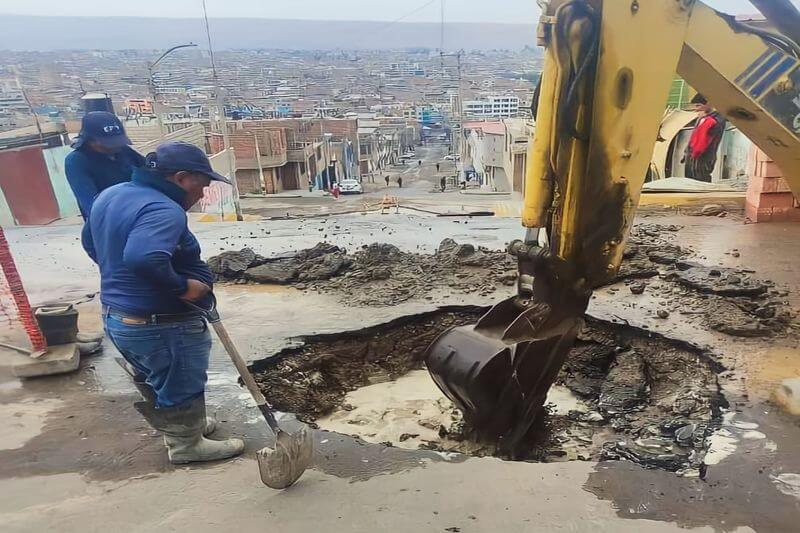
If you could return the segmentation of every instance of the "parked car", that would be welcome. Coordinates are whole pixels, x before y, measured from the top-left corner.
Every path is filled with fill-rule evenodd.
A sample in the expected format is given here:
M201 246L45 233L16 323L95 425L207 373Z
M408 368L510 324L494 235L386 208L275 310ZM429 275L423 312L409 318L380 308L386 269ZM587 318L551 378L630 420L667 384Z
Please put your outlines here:
M444 157L445 160L449 160L456 161L460 159L460 155L458 154L449 154Z
M358 180L352 179L345 179L340 182L339 186L341 194L363 194L363 189L361 185Z

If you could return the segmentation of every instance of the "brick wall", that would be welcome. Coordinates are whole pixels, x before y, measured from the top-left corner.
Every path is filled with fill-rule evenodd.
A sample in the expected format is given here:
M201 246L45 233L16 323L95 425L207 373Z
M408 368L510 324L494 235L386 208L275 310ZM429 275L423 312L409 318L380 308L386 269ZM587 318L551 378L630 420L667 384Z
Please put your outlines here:
M800 205L783 178L783 174L780 168L763 152L754 146L750 159L751 177L748 184L746 199L746 217L754 222L777 222L800 221Z
M287 139L285 130L281 128L268 128L253 126L254 127L232 129L229 137L231 145L234 149L237 159L253 159L257 156L255 146L257 141L261 157L283 156L287 152ZM223 142L222 136L216 135L211 137L211 143L212 152L216 153L222 150Z
M260 194L262 193L258 169L237 169L236 174L237 185L241 194Z
M248 121L233 121L228 123L229 131L234 132L242 130L254 131L258 130L280 128L285 129L288 142L305 142L321 138L324 133L331 134L335 139L346 138L356 145L358 140L358 127L356 119L332 119L272 119Z

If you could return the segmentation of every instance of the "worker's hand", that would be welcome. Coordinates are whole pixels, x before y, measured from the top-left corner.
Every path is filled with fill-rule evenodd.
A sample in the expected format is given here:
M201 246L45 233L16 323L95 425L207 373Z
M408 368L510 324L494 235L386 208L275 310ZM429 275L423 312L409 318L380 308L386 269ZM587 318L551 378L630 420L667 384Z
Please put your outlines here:
M195 302L203 298L211 292L212 288L199 280L191 279L187 279L187 290L179 298L186 301Z
M681 164L684 164L685 162L686 157L684 156L683 156L680 161Z

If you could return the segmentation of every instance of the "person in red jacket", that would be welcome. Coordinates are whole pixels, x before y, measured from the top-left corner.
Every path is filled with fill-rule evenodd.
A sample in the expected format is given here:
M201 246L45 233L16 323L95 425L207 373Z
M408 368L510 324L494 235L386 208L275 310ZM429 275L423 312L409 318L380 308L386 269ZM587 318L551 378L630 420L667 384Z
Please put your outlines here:
M718 148L724 132L726 122L717 111L710 106L704 96L699 93L692 98L691 102L699 116L692 132L683 161L686 165L685 169L687 177L706 182L711 182L711 175L716 164Z

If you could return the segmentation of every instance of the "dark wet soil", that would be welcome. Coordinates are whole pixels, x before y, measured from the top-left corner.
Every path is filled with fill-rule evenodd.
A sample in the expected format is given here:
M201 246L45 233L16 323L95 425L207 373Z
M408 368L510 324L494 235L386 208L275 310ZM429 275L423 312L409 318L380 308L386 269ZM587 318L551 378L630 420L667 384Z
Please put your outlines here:
M654 224L639 224L633 228L615 284L622 280L633 295L645 293L649 296L662 298L665 302L664 308L659 310L659 316L664 319L672 313L700 316L705 327L733 336L744 337L763 337L782 336L791 333L792 316L787 300L788 292L782 290L771 281L754 278L751 271L707 265L697 261L692 251L672 243L679 226Z
M475 322L482 315L482 309L474 307L450 307L445 310L404 317L376 326L350 332L303 337L303 346L283 350L271 357L254 363L251 368L266 397L277 409L295 413L300 420L309 421L328 414L341 405L347 393L363 386L395 379L412 370L424 367L421 358L426 349L440 333L450 328Z
M558 382L570 389L589 406L588 410L556 415L548 413L537 430L530 435L526 460L549 460L624 458L649 467L675 471L700 467L707 438L713 430L725 401L719 389L717 373L723 369L703 351L691 345L628 326L615 324L588 317L585 326L559 375ZM411 370L424 367L420 357L438 334L452 327L475 322L486 309L473 307L448 307L437 311L405 317L373 327L339 334L318 335L304 338L301 346L286 349L271 357L253 364L252 370L266 397L278 409L295 413L309 423L342 407L347 393L364 386L395 379ZM438 428L442 441L424 443L423 448L483 455L493 453L493 444L472 442L474 432L455 416L453 421Z
M451 239L444 239L435 254L422 254L405 252L390 244L373 243L351 254L341 248L325 243L289 255L266 259L247 249L225 252L209 259L209 264L219 280L247 283L285 284L304 290L311 290L336 294L351 306L388 306L412 299L432 299L431 291L444 289L465 294L475 293L486 295L493 293L501 285L514 285L516 278L516 264L505 252L488 250L468 244L459 244Z
M208 260L219 280L240 283L285 284L301 289L333 294L351 306L387 306L414 299L433 299L433 291L447 291L452 293L490 295L503 285L511 286L516 283L516 263L505 252L488 250L444 239L435 254L408 253L386 243L373 243L353 253L328 243L320 243L311 248L271 258L263 258L250 249L225 252ZM624 283L624 287L610 289L628 291L632 294L663 298L665 305L657 311L662 319L674 313L700 317L704 326L728 335L743 337L769 337L786 335L791 328L792 316L788 309L787 293L769 281L754 278L751 272L702 264L692 251L673 243L680 226L644 223L633 228L615 284Z

